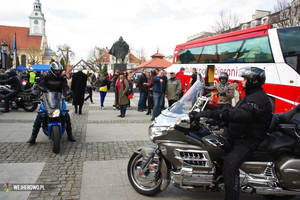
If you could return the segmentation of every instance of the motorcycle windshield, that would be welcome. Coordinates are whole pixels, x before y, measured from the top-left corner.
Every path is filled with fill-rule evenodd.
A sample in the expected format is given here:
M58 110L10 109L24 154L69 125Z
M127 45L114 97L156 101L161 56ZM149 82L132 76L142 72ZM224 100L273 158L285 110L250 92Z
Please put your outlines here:
M44 97L45 107L46 109L50 108L51 109L60 109L61 107L62 102L62 98L61 93L57 92L46 92L48 93L44 93Z
M198 79L193 85L185 94L181 99L172 105L169 109L169 110L171 113L180 114L189 114L190 111L195 103L197 99L197 97L201 96L203 93L203 85Z

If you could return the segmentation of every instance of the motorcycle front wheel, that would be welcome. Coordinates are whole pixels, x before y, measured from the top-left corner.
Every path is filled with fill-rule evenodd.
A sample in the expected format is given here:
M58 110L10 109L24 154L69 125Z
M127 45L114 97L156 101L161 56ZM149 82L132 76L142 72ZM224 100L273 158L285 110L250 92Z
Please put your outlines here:
M141 194L149 196L152 196L162 192L161 187L161 185L165 179L162 176L160 172L156 172L152 169L148 169L144 172L140 171L142 170L141 164L142 166L143 160L143 156L140 154L134 153L131 157L128 163L127 172L128 178L132 186L135 190Z
M61 136L60 133L59 126L52 126L51 129L52 145L52 149L54 153L59 153L60 149Z
M23 107L23 109L27 112L32 112L37 109L38 105L38 103L36 103L25 101Z

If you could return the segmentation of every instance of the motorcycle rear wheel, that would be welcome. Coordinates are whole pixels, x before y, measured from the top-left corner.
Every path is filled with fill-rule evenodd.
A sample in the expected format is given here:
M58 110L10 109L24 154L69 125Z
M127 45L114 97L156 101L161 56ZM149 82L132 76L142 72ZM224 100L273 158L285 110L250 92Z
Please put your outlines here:
M131 157L128 163L127 172L128 178L132 186L138 193L149 196L153 196L163 191L161 189L161 184L163 183L164 179L161 174L160 172L155 172L151 170L147 170L147 171L140 175L142 162L144 157L140 154L134 153Z
M24 102L23 109L27 112L33 112L38 107L38 103L28 102Z
M59 126L52 126L51 129L52 145L52 149L54 153L59 153L60 149L61 137L60 133Z
M6 95L0 94L0 108L4 108L4 96Z

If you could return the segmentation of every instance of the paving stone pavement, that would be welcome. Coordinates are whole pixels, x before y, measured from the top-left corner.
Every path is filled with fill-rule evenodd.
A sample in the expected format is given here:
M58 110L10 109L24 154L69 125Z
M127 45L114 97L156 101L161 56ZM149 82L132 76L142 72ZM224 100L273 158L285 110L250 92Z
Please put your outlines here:
M95 105L88 102L83 105L83 115L75 114L71 104L67 104L69 109L72 123L73 133L78 142L71 143L67 139L66 134L64 134L60 152L59 154L53 154L51 147L51 143L45 135L40 131L35 145L31 145L25 142L30 138L33 123L36 116L36 112L28 113L22 110L15 110L8 113L0 114L0 184L10 183L11 184L43 184L48 185L50 189L43 191L9 191L11 192L0 191L0 200L5 199L43 199L47 200L66 199L127 199L151 199L136 193L127 180L126 169L129 158L137 147L147 144L152 144L148 137L148 128L151 116L145 115L145 112L137 112L138 93L131 101L131 107L127 110L125 118L118 118L119 111L112 108L114 97L113 93L108 93L105 102L105 109L100 109L99 102L99 94L94 92L93 96ZM201 195L201 199L224 199L223 194L217 194L188 192L177 189L170 184L167 190L154 197L157 199L198 199ZM264 199L261 195L247 195L243 195L243 199L251 199L256 198L257 200Z

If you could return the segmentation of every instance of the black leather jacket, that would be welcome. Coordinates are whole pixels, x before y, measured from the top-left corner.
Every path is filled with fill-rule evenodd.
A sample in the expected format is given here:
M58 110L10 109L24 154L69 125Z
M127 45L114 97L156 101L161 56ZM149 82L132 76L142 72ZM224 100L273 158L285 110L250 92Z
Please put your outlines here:
M265 92L261 87L251 88L246 91L246 96L239 101L234 109L230 110L224 110L222 113L222 120L229 122L228 133L232 138L249 138L254 139L258 141L262 141L267 135L266 133L269 127L272 117L272 107L269 99Z
M42 76L42 77L39 84L39 88L43 89L41 90L53 91L62 93L63 90L66 94L69 90L69 87L68 87L66 78L63 76L59 76L61 77L57 78L50 73L49 73L46 75Z
M12 76L5 80L0 80L0 83L6 83L10 85L12 90L14 90L16 92L21 92L22 90L22 86L20 78L16 75L14 76Z

